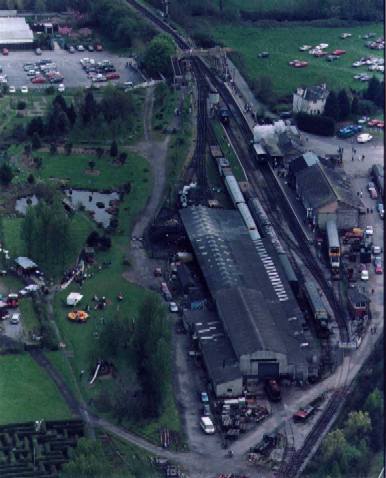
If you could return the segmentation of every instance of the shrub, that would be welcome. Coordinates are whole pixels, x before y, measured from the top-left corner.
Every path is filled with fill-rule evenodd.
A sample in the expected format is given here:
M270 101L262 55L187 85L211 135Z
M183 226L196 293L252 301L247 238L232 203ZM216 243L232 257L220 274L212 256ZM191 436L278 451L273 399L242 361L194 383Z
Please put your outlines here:
M299 129L309 133L315 134L323 136L333 136L335 133L335 122L332 118L322 115L316 116L303 113L299 113L296 117L297 125Z
M19 100L16 107L17 107L17 110L22 110L26 109L27 103L25 101L21 100Z

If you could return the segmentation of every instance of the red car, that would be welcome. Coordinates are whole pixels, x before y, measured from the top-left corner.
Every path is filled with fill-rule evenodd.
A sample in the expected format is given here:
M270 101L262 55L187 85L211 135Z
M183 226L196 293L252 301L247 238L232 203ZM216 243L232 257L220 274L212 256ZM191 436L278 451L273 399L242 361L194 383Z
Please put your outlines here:
M119 79L120 77L119 73L115 72L110 72L112 73L107 73L106 75L106 79L108 80L112 80Z
M375 273L378 274L383 274L383 269L382 264L377 264L375 267Z
M37 76L37 77L32 78L31 82L34 84L42 84L46 83L46 79L45 78L41 76Z
M103 48L101 44L95 44L94 46L96 51L101 52L99 51L103 51Z
M4 48L2 49L2 53L4 56L8 56L9 52L10 51L6 48Z
M338 56L345 54L346 52L345 50L337 49L333 51L332 54Z
M328 52L324 51L318 51L314 53L313 52L313 56L319 58L317 57L322 57L328 55Z
M300 62L295 62L293 65L294 68L303 68L308 66L308 62L306 61L298 61Z

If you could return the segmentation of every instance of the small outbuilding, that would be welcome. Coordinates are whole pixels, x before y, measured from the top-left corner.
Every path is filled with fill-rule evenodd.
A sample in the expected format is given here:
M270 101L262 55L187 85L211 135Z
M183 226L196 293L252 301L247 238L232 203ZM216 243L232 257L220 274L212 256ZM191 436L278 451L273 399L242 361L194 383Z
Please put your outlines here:
M17 273L24 275L29 275L37 272L38 268L37 264L27 257L24 257L20 256L15 259L15 261Z

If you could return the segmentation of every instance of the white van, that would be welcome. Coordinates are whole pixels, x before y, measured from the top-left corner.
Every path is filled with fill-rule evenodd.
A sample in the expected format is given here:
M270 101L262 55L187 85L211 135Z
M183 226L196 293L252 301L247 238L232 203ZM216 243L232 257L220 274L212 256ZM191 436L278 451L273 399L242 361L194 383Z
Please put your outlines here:
M11 315L10 323L14 325L19 324L20 320L20 313L15 313Z
M204 416L200 418L200 425L205 434L214 434L215 432L215 428L213 423L210 417Z

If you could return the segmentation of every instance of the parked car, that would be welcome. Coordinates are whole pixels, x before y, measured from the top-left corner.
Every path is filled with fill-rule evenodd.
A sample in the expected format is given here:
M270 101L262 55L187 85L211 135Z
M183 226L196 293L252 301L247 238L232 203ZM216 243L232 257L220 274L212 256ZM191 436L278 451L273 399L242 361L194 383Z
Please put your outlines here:
M209 402L209 398L207 392L201 392L200 395L201 403L206 404L210 403Z
M373 255L375 256L379 256L382 252L382 248L379 246L373 245L372 250Z
M10 323L14 325L19 324L20 320L20 313L15 313L11 315Z
M106 79L108 80L112 80L119 79L120 77L119 73L115 72L111 72L113 73L107 73L106 75Z
M95 43L95 50L99 52L103 51L103 48L101 44L97 43L96 45Z
M35 52L37 56L38 54L38 56L42 55L42 50L40 48L36 48Z
M370 226L366 226L365 233L365 235L370 236L372 236L374 232L373 227L374 226L368 225Z
M357 142L363 144L361 143L366 143L370 141L373 137L373 136L367 133L361 133L357 138Z
M376 190L377 189L370 189L369 191L371 199L375 199L374 200L378 198L378 194Z
M380 215L380 216L383 220L384 214L384 207L383 203L377 203L377 210Z
M42 76L39 76L32 78L31 82L34 84L44 84L46 83L46 79Z
M204 404L203 407L203 415L207 417L210 416L211 416L211 412L210 405L208 404Z
M375 185L374 183L370 181L371 182L368 182L367 188L369 192L371 189L375 189Z
M374 261L375 271L376 274L383 274L383 272L382 261L380 257L376 257Z
M20 93L27 94L28 92L28 87L26 86L22 86L20 90L22 92Z
M210 417L204 416L200 418L200 426L202 430L203 430L205 434L214 434L215 432L215 428L213 423Z
M178 308L177 304L174 302L170 302L169 305L169 311L173 313L177 313L179 309Z
M5 56L8 56L9 54L9 50L7 48L3 48L2 50L2 54Z
M88 45L87 48L87 49L89 52L93 52L94 51L94 47L92 45Z
M16 93L16 89L15 86L10 86L8 91L10 91L8 92L12 94Z
M361 280L364 281L368 281L369 279L369 271L366 269L365 269L361 271Z
M65 88L64 84L59 84L58 88L58 92L62 93L63 92L65 91Z
M78 45L77 48L78 51L83 51L81 52L85 51L85 49L83 45Z
M71 52L71 54L75 53L75 48L72 46L70 46L68 50L70 54Z

